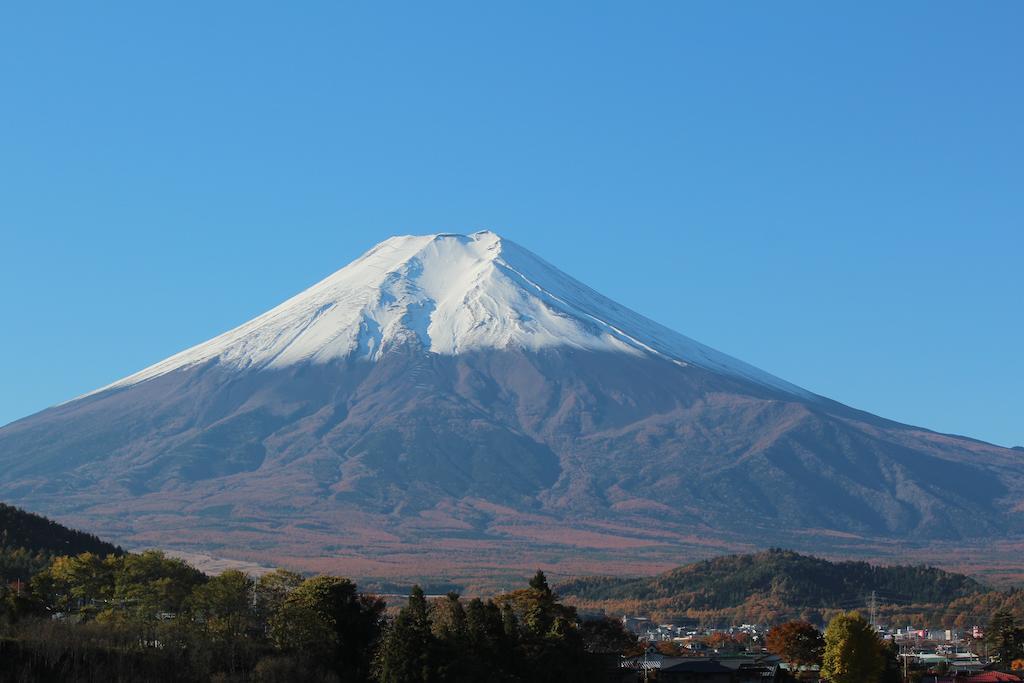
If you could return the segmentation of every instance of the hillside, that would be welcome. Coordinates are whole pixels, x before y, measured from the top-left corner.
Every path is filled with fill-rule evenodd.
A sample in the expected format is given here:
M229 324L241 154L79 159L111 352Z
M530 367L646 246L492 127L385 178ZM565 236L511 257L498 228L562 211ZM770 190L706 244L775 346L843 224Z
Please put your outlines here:
M986 588L969 577L926 566L878 566L856 561L834 562L785 550L775 549L755 554L726 556L686 565L653 577L627 579L607 577L589 577L572 580L557 587L559 594L587 604L632 602L654 611L683 613L776 607L784 611L827 610L866 606L873 591L878 605L883 607L945 604L984 592Z
M87 533L68 528L42 516L0 503L0 580L26 579L47 564L52 557L62 555L72 555L87 552L103 555L124 553L121 548Z

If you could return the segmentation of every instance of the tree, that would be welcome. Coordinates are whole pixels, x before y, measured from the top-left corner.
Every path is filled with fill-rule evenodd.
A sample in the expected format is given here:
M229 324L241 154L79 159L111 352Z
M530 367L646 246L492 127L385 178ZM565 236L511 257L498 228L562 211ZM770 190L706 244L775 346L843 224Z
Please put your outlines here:
M542 636L547 634L554 624L559 615L553 608L555 604L555 597L547 582L545 574L539 569L529 582L529 589L521 594L521 602L526 605L523 616L524 625L537 636Z
M511 608L504 611L491 599L485 603L478 598L471 599L466 608L466 624L469 645L467 651L471 659L469 667L471 673L465 680L503 680L512 676L510 672L514 671L518 660L515 650L518 638L518 628Z
M254 588L255 616L264 633L269 633L269 627L272 616L279 610L288 596L303 583L304 579L301 574L282 569L277 569L260 577Z
M193 616L200 626L200 631L204 637L204 646L229 673L236 673L241 663L240 659L246 644L246 636L254 621L251 600L254 583L249 576L239 570L228 570L195 588L189 601Z
M305 581L291 592L271 620L271 636L277 647L326 662L345 681L368 680L370 673L370 656L379 633L384 604L378 597L358 594L354 583L344 578L329 576L316 576Z
M739 644L735 636L722 632L715 632L706 638L706 642L707 646L718 652L736 652L739 648Z
M824 646L824 639L818 629L808 622L795 620L773 627L766 636L766 647L768 651L779 656L786 662L795 667L821 665Z
M1009 610L1002 609L995 612L985 633L985 639L992 649L992 653L1003 668L1009 668L1013 660L1024 656L1024 629L1017 626L1013 615Z
M506 632L510 635L515 631L524 631L535 638L542 638L577 622L576 609L557 602L557 597L549 586L543 571L538 570L529 583L529 588L518 590L498 596L494 601L500 605L505 614L503 618L506 625Z
M145 620L156 620L160 613L176 614L182 612L194 588L206 581L207 577L198 570L180 559L168 557L160 551L148 550L138 554L130 554L118 559L115 575L114 602L131 610L139 617Z
M903 683L902 664L897 645L892 641L887 641L882 644L883 662L883 669L879 678L880 683Z
M114 589L114 571L119 559L111 555L105 559L90 552L86 552L75 556L61 556L54 558L49 567L36 575L32 581L33 591L42 597L53 609L65 612L77 610L88 616L98 612L110 598Z
M626 629L620 620L611 618L597 618L583 621L580 628L585 650L590 653L613 654L620 655L636 647L638 641L637 636Z
M534 576L529 580L529 588L551 596L552 592L549 586L543 571L538 569Z
M838 613L830 622L824 634L825 647L821 672L822 678L832 683L876 683L885 665L880 641L873 627L857 612Z
M446 640L450 640L462 647L468 636L468 629L466 613L459 598L459 594L455 592L449 592L442 601L435 603L432 616L432 632L438 637Z
M377 680L381 683L428 683L437 679L435 671L436 663L433 656L437 643L432 631L425 595L419 585L414 585L410 594L407 605L402 608L384 637L375 660L375 671Z
M26 589L20 591L21 585L17 584L19 589L15 589L0 581L0 633L2 633L4 625L11 625L15 624L24 617L35 616L40 617L46 615L45 606Z

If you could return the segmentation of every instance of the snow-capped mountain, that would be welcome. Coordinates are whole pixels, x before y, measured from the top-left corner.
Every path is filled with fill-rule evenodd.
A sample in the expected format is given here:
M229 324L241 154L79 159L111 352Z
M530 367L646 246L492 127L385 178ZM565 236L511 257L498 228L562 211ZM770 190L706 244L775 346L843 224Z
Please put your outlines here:
M753 381L810 399L811 393L666 328L606 298L516 244L487 230L468 235L448 234L396 237L386 240L328 278L248 323L106 387L122 387L207 361L238 369L278 368L304 363L325 363L347 358L379 359L388 347L415 342L431 353L449 355L486 350L563 348L653 355Z
M0 497L130 545L173 546L366 576L475 575L543 566L559 571L644 571L723 549L775 544L807 549L858 548L879 556L921 541L1015 538L1024 530L1017 503L1024 488L1021 452L895 423L822 398L663 327L607 299L521 247L490 232L390 238L315 286L235 329L85 396L0 428Z

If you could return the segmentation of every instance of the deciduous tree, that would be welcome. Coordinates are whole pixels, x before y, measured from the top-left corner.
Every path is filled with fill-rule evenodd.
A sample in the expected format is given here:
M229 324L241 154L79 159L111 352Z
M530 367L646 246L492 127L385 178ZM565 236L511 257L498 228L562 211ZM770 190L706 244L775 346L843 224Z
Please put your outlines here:
M797 667L806 666L820 665L824 648L824 640L820 631L811 624L805 621L790 621L774 627L766 635L766 648L789 664Z
M825 647L821 672L822 678L831 683L876 683L884 667L884 658L881 649L881 643L873 627L858 612L846 612L835 616L830 622L824 634Z
M344 681L364 681L370 676L370 655L379 632L384 603L378 597L358 594L354 583L344 578L329 576L318 576L307 580L290 593L271 621L271 637L280 648L304 655L310 655L330 665Z

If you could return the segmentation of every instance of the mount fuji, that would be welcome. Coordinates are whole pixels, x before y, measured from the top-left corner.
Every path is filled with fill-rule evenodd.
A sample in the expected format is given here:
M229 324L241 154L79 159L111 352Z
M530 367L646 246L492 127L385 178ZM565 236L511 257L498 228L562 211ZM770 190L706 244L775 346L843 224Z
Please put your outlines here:
M0 500L45 513L132 546L153 545L363 576L486 576L541 565L555 571L652 571L715 552L775 545L883 555L986 538L1018 538L1024 528L1018 502L1024 486L1021 452L885 420L819 396L685 337L607 299L525 249L491 232L392 237L321 282L248 323L103 388L0 428Z

